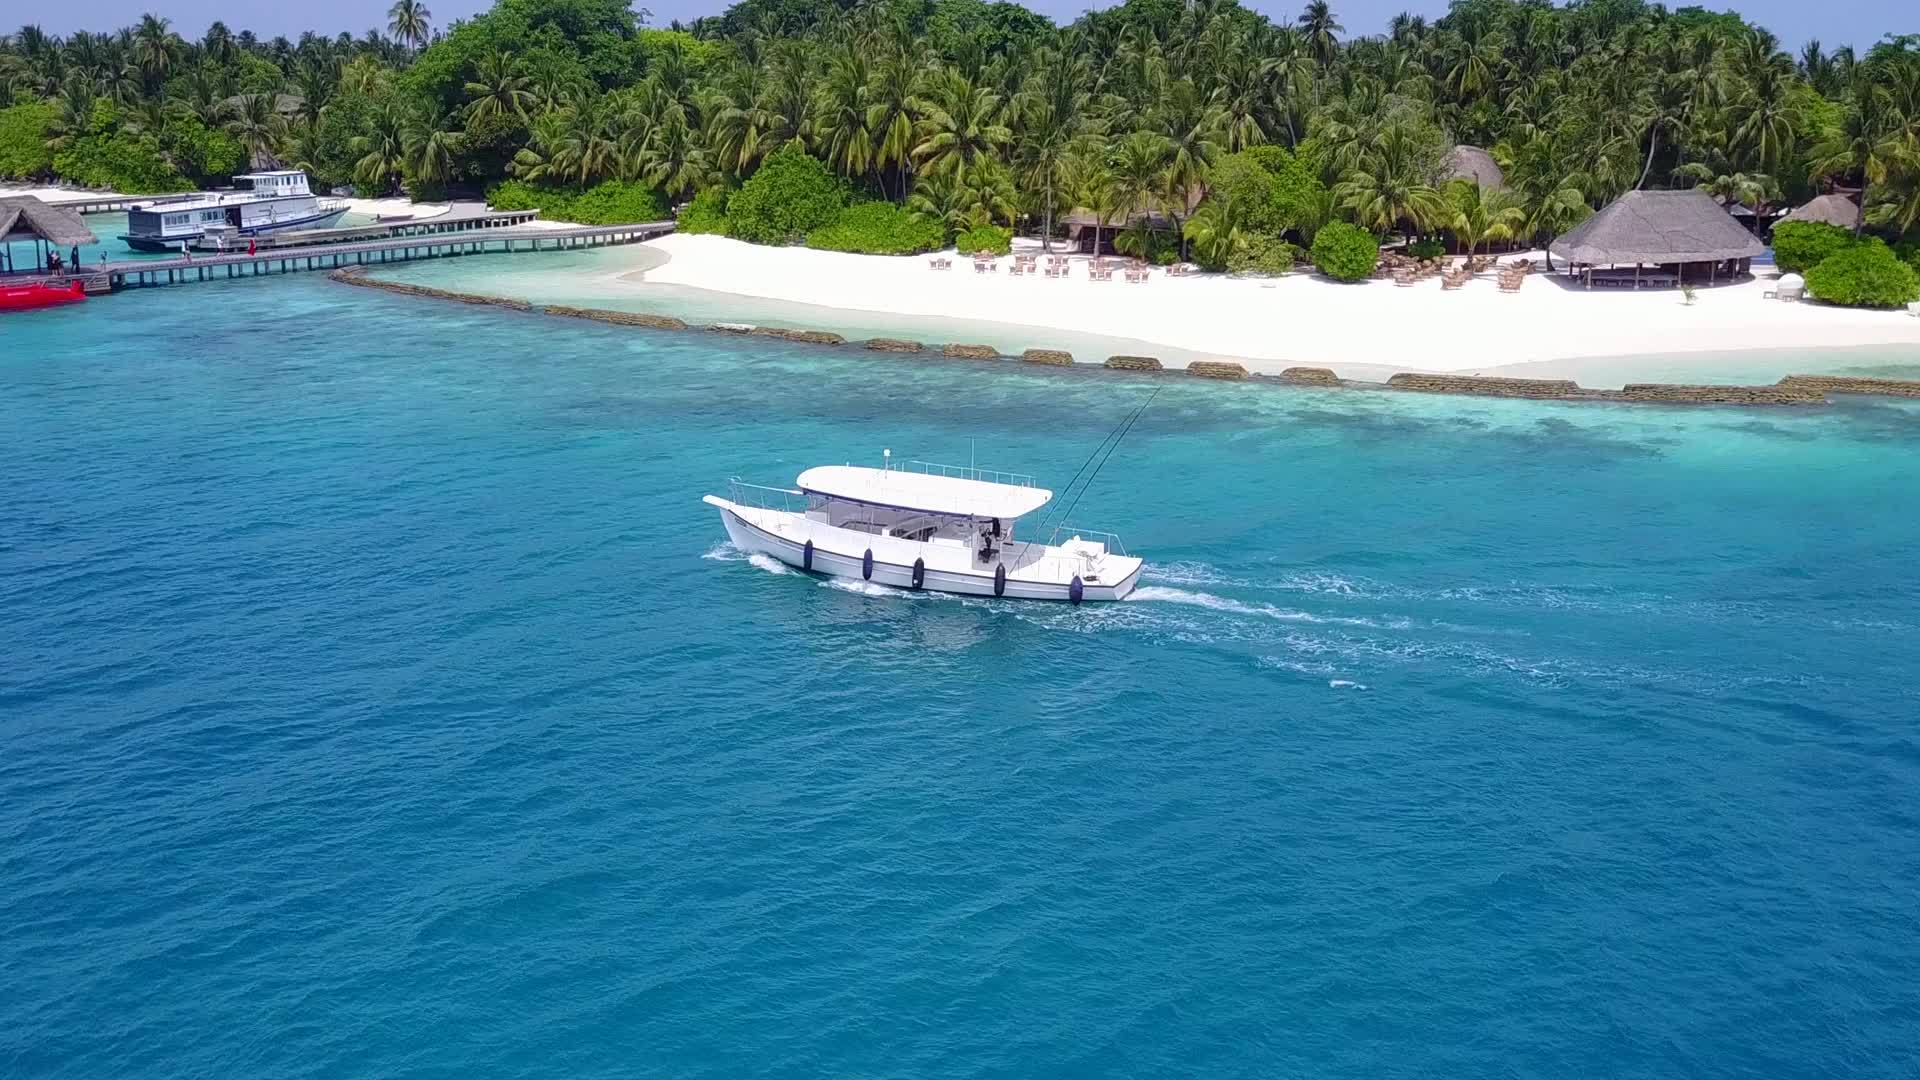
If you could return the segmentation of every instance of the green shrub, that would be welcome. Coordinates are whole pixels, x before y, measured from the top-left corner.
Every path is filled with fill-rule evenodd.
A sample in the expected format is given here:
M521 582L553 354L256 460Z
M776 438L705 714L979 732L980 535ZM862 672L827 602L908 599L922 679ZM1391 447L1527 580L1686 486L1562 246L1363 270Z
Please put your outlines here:
M1297 258L1296 249L1290 244L1276 237L1258 233L1243 234L1241 245L1227 259L1226 268L1229 272L1274 275L1284 274L1292 269Z
M1360 281L1369 277L1378 259L1378 243L1371 233L1345 222L1332 222L1318 229L1311 250L1314 265L1321 273L1332 279L1343 281Z
M129 194L172 192L191 187L187 180L163 157L153 136L135 133L120 124L118 112L111 101L98 100L84 130L73 135L65 147L53 156L53 172L62 178L87 187L106 188Z
M1007 255L1011 252L1012 229L990 225L982 225L958 234L955 242L958 253L965 255L980 253L996 255Z
M247 163L246 148L239 140L224 130L206 127L202 121L189 114L173 120L160 139L161 150L197 185L206 186L225 183L232 176L245 170Z
M1909 237L1893 244L1893 250L1896 256L1920 272L1920 237Z
M1408 254L1415 258L1424 260L1440 258L1446 254L1446 244L1438 238L1428 237L1416 240L1408 245Z
M1853 245L1855 241L1850 230L1822 222L1790 221L1776 225L1773 234L1774 263L1784 272L1806 273L1829 257Z
M1805 275L1808 292L1819 300L1843 306L1885 308L1897 307L1920 299L1920 277L1912 267L1900 261L1884 242L1876 238L1868 238L1826 258Z
M487 202L495 210L517 210L538 209L544 219L590 225L632 224L662 220L668 216L659 194L645 185L623 181L606 181L584 191L509 179L487 191Z
M1243 226L1276 237L1294 229L1309 235L1318 224L1327 193L1312 164L1278 146L1265 143L1225 157L1210 174L1208 190L1233 202Z
M728 193L724 188L712 187L700 191L688 205L682 209L678 217L677 232L691 234L726 234L728 230L726 211Z
M935 250L943 246L946 234L940 224L890 202L865 202L842 209L832 222L808 233L805 246L816 249L863 254L906 255Z
M770 154L727 203L728 236L756 243L783 244L803 239L807 233L830 223L848 201L848 187L821 162L807 154L795 141Z
M47 143L47 132L55 118L55 111L52 105L30 100L0 110L0 179L37 179L50 173L53 166L53 155Z

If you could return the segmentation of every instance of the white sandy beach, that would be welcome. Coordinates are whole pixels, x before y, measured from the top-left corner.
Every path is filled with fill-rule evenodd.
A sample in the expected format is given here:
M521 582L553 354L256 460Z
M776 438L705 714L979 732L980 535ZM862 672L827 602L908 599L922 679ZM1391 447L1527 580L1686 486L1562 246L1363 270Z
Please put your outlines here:
M1772 274L1734 285L1700 289L1690 307L1676 290L1588 290L1536 271L1517 294L1500 293L1490 273L1455 291L1444 291L1436 277L1405 288L1385 281L1340 285L1303 272L1279 278L1171 277L1156 269L1147 284L1089 281L1081 258L1069 279L1010 276L1004 258L997 274L976 274L970 262L956 257L952 271L930 270L927 257L877 257L751 245L711 235L670 235L649 244L671 256L667 264L627 278L821 306L1038 326L1132 339L1244 360L1252 369L1272 373L1294 365L1330 367L1346 378L1373 378L1406 370L1580 378L1580 358L1859 346L1912 347L1920 363L1920 320L1902 312L1864 311L1766 299ZM1011 350L1020 342L989 342Z

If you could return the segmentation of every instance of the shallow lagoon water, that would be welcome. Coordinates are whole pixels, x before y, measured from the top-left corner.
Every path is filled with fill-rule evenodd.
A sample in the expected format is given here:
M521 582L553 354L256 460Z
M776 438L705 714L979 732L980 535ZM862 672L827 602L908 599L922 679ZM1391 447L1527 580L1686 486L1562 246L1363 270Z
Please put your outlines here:
M0 589L0 1071L19 1076L1112 1075L1906 1077L1915 1069L1920 888L1920 585L1920 406L1878 400L1785 411L1600 407L1159 381L649 332L369 293L307 276L153 290L9 320L4 329ZM1075 516L1117 530L1153 564L1137 600L1081 609L844 588L739 557L700 497L734 474L779 484L814 462L965 455L1058 482L1153 385L1165 389Z

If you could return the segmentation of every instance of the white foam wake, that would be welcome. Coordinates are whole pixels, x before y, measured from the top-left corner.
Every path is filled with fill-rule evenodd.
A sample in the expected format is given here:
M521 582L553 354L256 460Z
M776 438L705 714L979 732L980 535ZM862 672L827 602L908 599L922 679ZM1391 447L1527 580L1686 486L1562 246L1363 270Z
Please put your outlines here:
M1132 601L1153 601L1197 606L1217 611L1267 618L1287 622L1356 626L1380 629L1406 629L1411 625L1407 620L1397 619L1385 623L1364 617L1319 615L1264 603L1250 603L1205 592L1159 586L1144 586L1137 589L1127 598Z
M763 553L743 551L729 543L723 542L717 544L702 555L703 559L725 562L745 562L770 574L781 575L793 573L790 567Z

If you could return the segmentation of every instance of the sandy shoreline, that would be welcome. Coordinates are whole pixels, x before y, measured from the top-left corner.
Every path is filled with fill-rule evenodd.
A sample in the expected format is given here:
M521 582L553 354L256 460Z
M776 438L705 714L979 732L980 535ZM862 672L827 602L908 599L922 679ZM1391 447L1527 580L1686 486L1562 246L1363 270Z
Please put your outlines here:
M802 304L1050 328L1157 343L1186 352L1239 359L1254 371L1273 373L1294 365L1329 366L1346 378L1372 378L1404 370L1578 378L1582 360L1652 354L1726 354L1737 364L1745 352L1873 346L1913 347L1920 363L1920 321L1902 312L1863 311L1766 300L1772 276L1700 291L1692 307L1675 291L1588 290L1536 273L1517 294L1501 294L1488 274L1450 293L1434 278L1406 288L1383 282L1340 285L1303 272L1274 280L1168 276L1156 270L1148 284L1089 281L1080 265L1067 280L977 273L961 259L950 272L931 270L926 257L877 257L759 246L706 235L670 235L647 245L669 256L663 264L617 276L630 285L670 284Z

